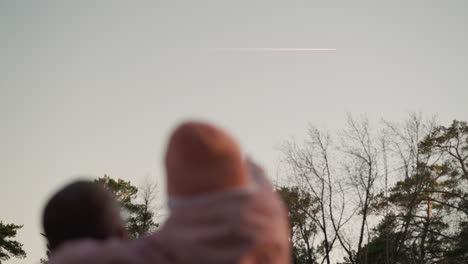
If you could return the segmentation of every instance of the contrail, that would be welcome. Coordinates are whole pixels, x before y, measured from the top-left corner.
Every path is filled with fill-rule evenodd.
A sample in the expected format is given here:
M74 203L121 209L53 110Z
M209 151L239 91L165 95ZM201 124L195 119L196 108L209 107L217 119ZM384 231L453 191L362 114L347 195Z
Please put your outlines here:
M338 49L334 48L216 48L216 50L223 51L252 51L273 52L297 52L316 51L335 51Z

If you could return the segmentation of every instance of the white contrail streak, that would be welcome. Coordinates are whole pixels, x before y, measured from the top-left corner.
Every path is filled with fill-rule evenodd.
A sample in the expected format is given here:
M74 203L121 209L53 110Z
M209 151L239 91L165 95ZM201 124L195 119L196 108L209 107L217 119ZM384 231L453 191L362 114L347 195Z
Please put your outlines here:
M338 49L334 48L216 48L216 50L223 51L253 51L274 52L298 52L317 51L335 51Z

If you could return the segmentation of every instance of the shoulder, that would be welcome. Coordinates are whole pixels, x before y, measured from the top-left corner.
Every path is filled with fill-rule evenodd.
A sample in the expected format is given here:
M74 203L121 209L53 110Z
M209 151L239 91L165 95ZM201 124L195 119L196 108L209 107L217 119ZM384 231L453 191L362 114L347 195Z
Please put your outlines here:
M141 263L133 248L129 246L127 242L112 240L102 242L91 240L81 240L83 241L71 242L66 244L58 249L52 256L48 264L72 264L87 263L91 264L96 263L104 264L111 263Z

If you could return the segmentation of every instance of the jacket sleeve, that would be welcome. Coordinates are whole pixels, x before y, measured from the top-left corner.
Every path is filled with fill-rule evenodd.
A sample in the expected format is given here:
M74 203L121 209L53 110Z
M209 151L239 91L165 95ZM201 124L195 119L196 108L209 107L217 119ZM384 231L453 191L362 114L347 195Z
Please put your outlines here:
M56 253L53 253L48 264L116 264L138 264L142 263L133 249L129 246L127 242L112 240L104 242L100 242L91 240L82 240L80 241L68 243L58 249Z

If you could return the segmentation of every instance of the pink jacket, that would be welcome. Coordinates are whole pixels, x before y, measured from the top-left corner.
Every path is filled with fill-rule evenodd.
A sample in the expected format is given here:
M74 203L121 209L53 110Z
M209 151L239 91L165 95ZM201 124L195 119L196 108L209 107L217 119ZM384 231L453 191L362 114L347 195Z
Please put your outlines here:
M255 264L259 263L278 264L286 264L291 263L288 222L285 208L280 199L273 191L272 187L259 168L253 167L252 172L255 184L251 188L210 194L196 197L172 200L171 209L171 215L165 224L160 230L153 234L134 242L126 242L113 240L105 242L83 241L66 244L50 260L50 264L76 264L81 263L118 264L122 263L141 264Z

